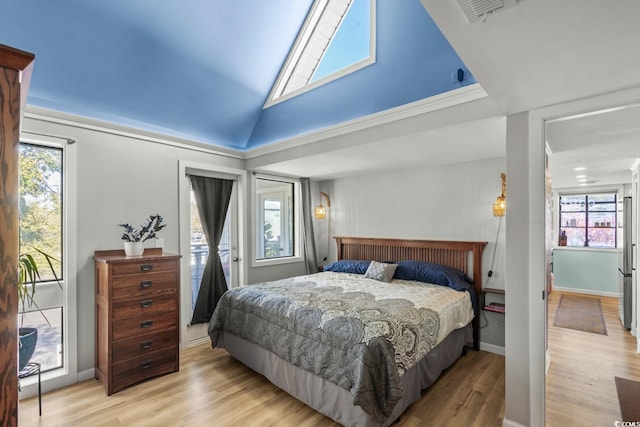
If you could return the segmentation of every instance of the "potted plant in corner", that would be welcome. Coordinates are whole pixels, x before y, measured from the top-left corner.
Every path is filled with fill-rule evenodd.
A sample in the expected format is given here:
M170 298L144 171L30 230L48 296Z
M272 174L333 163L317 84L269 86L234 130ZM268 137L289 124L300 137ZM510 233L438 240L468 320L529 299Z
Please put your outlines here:
M163 224L164 218L158 214L149 216L148 221L139 228L141 229L134 229L129 223L120 224L118 225L124 228L124 231L121 238L124 242L124 249L126 256L139 256L143 254L144 250L144 242L149 239L157 237L157 233L167 225Z
M26 307L30 307L34 306L41 314L48 323L50 322L34 300L37 282L40 280L40 273L38 265L32 255L24 253L19 255L19 267L17 287L18 292L18 296L23 313ZM22 370L32 357L37 343L37 329L30 327L21 327L19 329L19 370ZM48 254L36 248L32 249L43 255L56 281L60 287L62 286L56 274L53 266L53 262L60 262Z

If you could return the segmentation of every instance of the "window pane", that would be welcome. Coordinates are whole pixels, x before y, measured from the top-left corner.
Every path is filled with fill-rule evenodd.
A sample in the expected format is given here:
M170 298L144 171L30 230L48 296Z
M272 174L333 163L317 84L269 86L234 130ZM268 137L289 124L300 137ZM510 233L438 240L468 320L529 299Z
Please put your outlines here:
M54 307L56 308L43 309L42 312L37 311L33 311L20 314L19 322L21 327L32 327L37 328L37 342L35 351L30 361L40 363L43 372L63 367L63 358L62 321L63 317L62 307Z
M28 253L34 257L38 266L42 281L53 280L54 276L46 260L36 249L41 250L60 261L52 263L58 279L62 279L62 149L20 143L20 187L19 191L20 219L20 254Z
M606 248L615 248L615 229L611 228L589 228L589 247Z
M560 236L564 232L567 236L567 246L584 246L602 248L615 248L617 235L617 197L616 193L602 194L598 193L586 195L564 195L560 197Z
M293 201L294 183L256 178L256 205L259 209L256 213L256 259L268 259L294 256L295 252L294 243L294 224Z

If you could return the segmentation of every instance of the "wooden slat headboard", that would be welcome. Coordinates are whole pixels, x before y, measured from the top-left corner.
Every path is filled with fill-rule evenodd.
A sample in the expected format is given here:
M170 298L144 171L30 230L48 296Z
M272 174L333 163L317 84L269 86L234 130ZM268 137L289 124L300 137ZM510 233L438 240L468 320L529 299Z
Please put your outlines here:
M351 237L335 236L337 247L337 259L372 260L383 262L395 262L403 260L415 260L435 263L455 268L462 271L473 279L476 295L480 298L482 291L482 253L488 242L423 240L379 238ZM473 323L474 331L474 348L479 350L479 316L475 316Z

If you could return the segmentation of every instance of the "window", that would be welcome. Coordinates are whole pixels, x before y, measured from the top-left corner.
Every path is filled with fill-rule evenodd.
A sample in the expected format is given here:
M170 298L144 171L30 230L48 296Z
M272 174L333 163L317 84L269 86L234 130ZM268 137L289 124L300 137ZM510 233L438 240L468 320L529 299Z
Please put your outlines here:
M561 195L559 201L559 228L561 241L566 235L566 246L579 247L606 248L616 248L617 244L617 194L613 193Z
M47 260L37 251L42 250L60 262L52 262L56 277L62 281L63 277L63 154L62 148L34 144L20 143L20 154L19 206L20 210L20 254L31 254L37 263L40 274L40 283L35 295L37 305L20 307L21 314L19 324L26 327L36 327L38 331L38 341L32 361L41 363L43 372L63 367L63 321L62 292L58 285L46 286L55 279Z
M296 195L299 190L297 182L268 178L255 177L256 225L255 260L259 262L270 260L276 260L285 261L298 260L298 235L297 230L298 216L297 199Z
M304 24L275 82L264 108L348 74L375 62L375 0L316 0L312 6Z

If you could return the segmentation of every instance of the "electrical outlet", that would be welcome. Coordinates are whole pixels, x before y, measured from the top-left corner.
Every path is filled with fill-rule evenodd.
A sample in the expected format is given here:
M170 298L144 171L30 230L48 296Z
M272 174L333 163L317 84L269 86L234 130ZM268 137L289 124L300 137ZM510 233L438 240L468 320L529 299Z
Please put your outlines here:
M505 329L505 320L504 316L501 316L499 320L499 325L501 329Z

